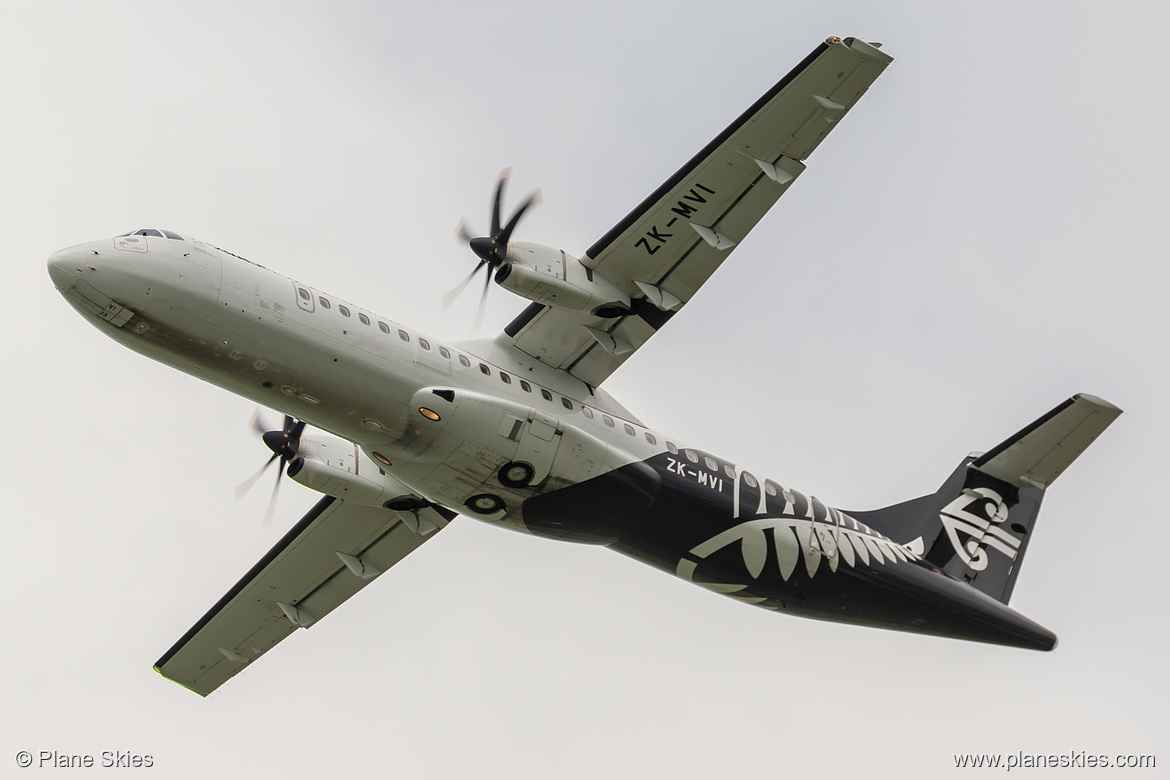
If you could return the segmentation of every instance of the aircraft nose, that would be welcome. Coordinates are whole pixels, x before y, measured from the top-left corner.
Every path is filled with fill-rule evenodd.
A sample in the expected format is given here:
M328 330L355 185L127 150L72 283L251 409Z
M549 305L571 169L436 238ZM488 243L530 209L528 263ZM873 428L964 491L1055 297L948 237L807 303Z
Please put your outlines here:
M48 271L54 285L59 292L64 293L72 289L77 280L84 262L83 257L74 247L55 252L48 258Z

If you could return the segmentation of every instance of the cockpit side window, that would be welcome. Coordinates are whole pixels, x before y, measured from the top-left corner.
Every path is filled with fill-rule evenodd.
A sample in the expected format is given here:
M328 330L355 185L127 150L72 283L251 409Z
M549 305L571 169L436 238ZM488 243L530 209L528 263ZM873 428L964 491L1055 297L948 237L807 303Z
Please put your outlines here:
M160 238L165 237L170 239L184 241L183 237L169 230L143 229L118 235L118 238L135 235Z

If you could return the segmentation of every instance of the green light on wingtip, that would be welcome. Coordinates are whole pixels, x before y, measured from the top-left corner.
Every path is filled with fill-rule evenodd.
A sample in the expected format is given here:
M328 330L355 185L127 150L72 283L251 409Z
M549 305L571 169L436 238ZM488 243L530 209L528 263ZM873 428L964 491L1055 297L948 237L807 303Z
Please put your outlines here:
M206 694L200 692L174 679L169 677L161 671L162 670L156 665L151 668L166 680L198 695L203 698L206 698Z

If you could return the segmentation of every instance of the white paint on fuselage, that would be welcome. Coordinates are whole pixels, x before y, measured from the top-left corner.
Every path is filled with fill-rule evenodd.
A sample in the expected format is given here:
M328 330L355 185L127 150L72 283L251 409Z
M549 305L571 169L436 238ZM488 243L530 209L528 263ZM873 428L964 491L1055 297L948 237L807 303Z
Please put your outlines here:
M198 240L142 237L132 246L119 238L82 244L54 254L48 263L54 283L70 303L97 328L131 349L355 443L368 453L378 450L396 461L392 473L426 497L435 492L412 482L409 458L419 456L406 432L421 419L410 399L422 388L448 387L519 404L580 432L582 442L597 441L608 454L592 465L609 469L665 451L665 438L646 429L609 395L495 340L447 344ZM121 322L102 317L102 300L128 309ZM442 503L452 506L452 496L444 494Z
M520 507L524 500L666 452L676 456L679 476L729 498L732 517L739 516L740 478L755 479L732 463L715 461L646 428L608 394L513 348L506 338L447 344L199 240L142 237L134 244L122 237L78 245L54 254L49 261L50 276L63 295L90 323L127 347L358 445L362 456L351 467L376 483L378 470L392 477L379 483L386 496L406 487L424 498L474 516L463 503L478 493L489 492L505 499L508 510L479 518L525 531ZM538 474L533 487L509 488L498 479L498 470L509 458L527 453ZM418 412L423 405L437 407L446 418L432 424ZM431 389L455 389L459 400L448 407ZM375 465L375 451L393 465ZM557 432L541 444L540 430ZM764 511L765 497L761 490L758 511Z

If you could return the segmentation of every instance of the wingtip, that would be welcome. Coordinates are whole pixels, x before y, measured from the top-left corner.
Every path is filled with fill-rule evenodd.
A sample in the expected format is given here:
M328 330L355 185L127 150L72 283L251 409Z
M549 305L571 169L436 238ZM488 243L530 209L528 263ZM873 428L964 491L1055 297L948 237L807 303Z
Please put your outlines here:
M153 671L159 674L162 678L203 698L207 698L207 693L196 690L174 679L169 677L163 672L158 664L152 666Z
M1078 393L1073 398L1074 401L1083 401L1104 411L1119 415L1124 411L1115 405L1099 397L1085 393Z

